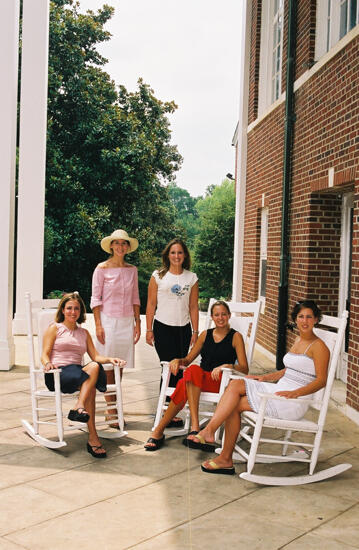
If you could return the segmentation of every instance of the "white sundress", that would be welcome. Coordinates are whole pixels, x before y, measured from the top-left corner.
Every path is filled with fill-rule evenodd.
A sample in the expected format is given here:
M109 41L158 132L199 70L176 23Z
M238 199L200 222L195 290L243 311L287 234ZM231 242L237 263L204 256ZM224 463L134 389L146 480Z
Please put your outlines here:
M297 354L289 352L284 356L283 360L286 370L282 378L276 383L266 382L262 382L252 379L245 379L246 391L248 401L253 411L258 413L260 400L257 392L270 393L275 393L279 391L292 391L313 382L316 378L314 360L305 354L310 347L309 345L304 354ZM293 401L267 400L265 415L270 417L291 420L297 420L303 417L309 407L308 403L302 401L300 397ZM310 398L313 394L304 396L306 399Z

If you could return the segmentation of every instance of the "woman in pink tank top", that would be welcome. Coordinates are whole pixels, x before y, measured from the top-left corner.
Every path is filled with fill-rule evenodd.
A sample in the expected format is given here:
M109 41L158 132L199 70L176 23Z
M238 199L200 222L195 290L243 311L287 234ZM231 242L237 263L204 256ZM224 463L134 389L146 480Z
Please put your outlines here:
M124 366L126 362L121 359L103 356L98 353L88 331L80 326L86 319L86 311L84 303L78 292L65 294L59 304L55 318L56 322L50 325L44 334L43 347L41 359L45 372L45 383L50 391L54 391L54 384L53 369L61 368L60 378L61 392L66 393L73 393L79 390L78 398L74 409L70 410L68 416L69 420L87 423L89 435L87 449L90 454L97 458L106 458L106 453L98 437L95 424L95 400L96 388L102 392L106 392L106 376L101 363L110 363L114 365ZM82 365L83 355L87 352L92 361L84 366Z

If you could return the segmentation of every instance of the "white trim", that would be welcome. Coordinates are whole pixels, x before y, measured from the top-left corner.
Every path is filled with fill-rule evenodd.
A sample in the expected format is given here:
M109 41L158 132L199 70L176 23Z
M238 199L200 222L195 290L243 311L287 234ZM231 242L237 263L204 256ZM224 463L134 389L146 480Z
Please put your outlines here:
M239 120L238 123L238 140L236 150L237 159L236 186L236 198L235 221L233 274L232 295L232 300L236 302L241 301L242 297L243 271L244 226L245 216L246 180L247 150L248 103L249 87L249 69L251 21L251 0L247 0L243 5L240 34L241 38L241 49L240 72L241 77L240 92Z
M345 414L347 417L358 425L359 425L359 411L355 410L355 409L348 405L346 405L345 410Z
M234 134L232 140L232 146L237 146L238 142L239 128L239 122L237 122L237 123Z
M297 91L333 58L353 40L359 35L359 25L357 25L338 42L309 69L296 80L294 86L294 91ZM274 103L254 121L247 127L247 133L249 133L285 101L286 92L283 92L279 99Z
M329 169L328 167L328 186L329 188L334 187L334 167L330 167Z
M34 300L42 299L43 287L44 210L45 200L45 176L46 154L48 62L49 24L49 0L24 0L23 5L22 39L21 86L20 117L20 137L19 160L17 257L16 300L16 312L13 324L13 334L22 334L26 333L25 305L24 298L26 292L30 292Z
M276 355L272 353L267 349L260 344L256 342L255 346L255 350L256 350L269 359L274 363L274 367L276 363Z
M0 222L1 237L0 246L1 261L0 280L0 370L10 370L15 362L15 350L11 327L13 303L14 238L15 198L16 139L17 113L18 59L19 31L19 15L20 9L19 0L5 0L2 4L0 42L0 73L2 77L2 84L0 90L0 173L1 189Z

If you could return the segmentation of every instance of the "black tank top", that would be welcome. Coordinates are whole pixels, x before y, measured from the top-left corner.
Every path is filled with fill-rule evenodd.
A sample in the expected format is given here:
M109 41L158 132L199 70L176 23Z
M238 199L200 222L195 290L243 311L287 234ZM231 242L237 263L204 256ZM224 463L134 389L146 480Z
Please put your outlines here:
M201 368L205 371L210 372L215 368L223 364L234 364L237 358L236 351L232 345L233 336L236 331L232 327L228 333L220 342L216 343L213 338L213 334L214 328L207 330L207 333L204 344L201 351Z

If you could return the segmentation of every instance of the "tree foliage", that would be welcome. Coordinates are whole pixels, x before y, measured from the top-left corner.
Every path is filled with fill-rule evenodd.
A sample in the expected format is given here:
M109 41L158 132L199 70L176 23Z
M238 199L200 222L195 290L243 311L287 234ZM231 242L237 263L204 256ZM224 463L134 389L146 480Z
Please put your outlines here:
M201 197L192 197L187 190L177 186L175 182L172 182L168 187L168 191L170 199L175 209L176 215L176 224L180 229L183 237L187 245L190 249L193 249L195 240L199 230L199 216L196 208L196 204Z
M232 289L233 257L235 213L235 196L234 183L226 178L220 186L212 186L207 189L207 195L195 204L199 215L200 230L195 242L195 270L199 279L200 291L200 296L205 302L209 297L229 299L231 295Z
M176 146L171 144L171 133L168 117L176 108L175 102L162 102L155 97L152 89L139 78L137 90L130 92L123 86L117 87L102 67L107 61L95 50L98 44L110 38L110 34L103 28L112 15L114 9L106 5L96 12L79 13L79 3L72 0L53 0L50 4L49 88L48 103L48 125L44 288L46 293L53 289L80 290L87 302L90 294L91 276L95 265L105 257L99 246L100 239L117 228L124 228L139 239L140 247L131 257L131 261L140 266L140 280L141 294L144 299L148 279L166 242L179 232L175 224L175 209L169 198L165 183L172 182L182 160Z

